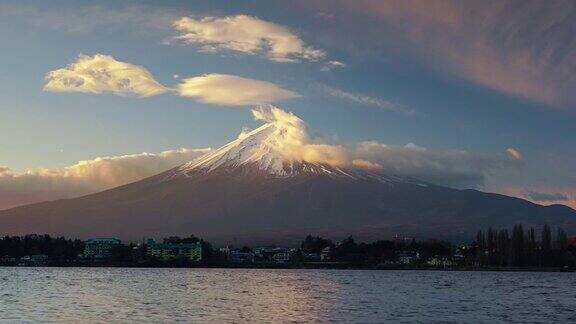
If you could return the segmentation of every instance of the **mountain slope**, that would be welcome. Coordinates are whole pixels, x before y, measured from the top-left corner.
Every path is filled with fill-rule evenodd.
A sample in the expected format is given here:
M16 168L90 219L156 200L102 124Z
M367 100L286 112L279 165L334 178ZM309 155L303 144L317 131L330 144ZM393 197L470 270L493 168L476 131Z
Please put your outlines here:
M157 237L195 234L217 243L249 244L254 243L296 243L309 233L341 238L350 235L366 240L386 238L396 234L429 238L470 239L478 229L489 227L508 228L519 222L528 226L540 226L545 223L562 227L570 233L576 233L576 211L565 206L540 206L521 199L471 190L457 190L366 170L348 168L318 161L317 155L307 154L308 141L298 118L286 113L252 131L242 134L234 141L195 160L161 174L130 184L99 193L77 198L36 204L0 211L0 234L45 233L86 238L96 236L116 236L124 239L139 240L144 237Z
M240 168L219 168L205 174L167 179L178 169L135 183L96 194L78 198L35 204L0 212L0 230L9 234L41 233L85 237L108 235L134 240L149 236L153 237L196 234L218 243L295 242L308 233L316 233L333 237L342 237L349 235L365 239L385 238L395 234L445 238L470 238L480 227L509 227L516 223L538 226L547 223L563 227L573 234L576 227L576 212L568 207L558 206L543 207L520 199L468 190L463 191L402 181L384 182L376 179L327 176L323 174L301 174L290 177L272 177L256 174L252 165Z

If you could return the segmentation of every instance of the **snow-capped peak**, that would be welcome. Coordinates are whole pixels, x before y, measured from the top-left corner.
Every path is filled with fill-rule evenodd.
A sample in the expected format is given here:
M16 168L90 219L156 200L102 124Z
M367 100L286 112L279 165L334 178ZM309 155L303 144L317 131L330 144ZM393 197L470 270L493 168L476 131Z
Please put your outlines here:
M188 174L193 171L201 171L208 172L221 167L235 167L249 165L256 165L258 169L277 176L288 176L303 172L316 173L337 173L341 175L347 175L347 173L337 167L329 166L325 163L305 160L303 152L309 145L305 126L302 120L293 114L274 107L269 106L253 110L254 118L267 122L261 126L249 132L242 132L237 139L182 166L178 170L178 174Z
M276 150L275 142L277 142L280 135L282 137L281 130L277 129L274 124L267 123L248 133L243 133L235 140L223 146L218 149L184 165L181 167L181 171L202 170L210 171L224 165L229 166L237 166L254 163L258 165L260 169L269 171L273 173L282 174L285 163L290 163L282 153Z

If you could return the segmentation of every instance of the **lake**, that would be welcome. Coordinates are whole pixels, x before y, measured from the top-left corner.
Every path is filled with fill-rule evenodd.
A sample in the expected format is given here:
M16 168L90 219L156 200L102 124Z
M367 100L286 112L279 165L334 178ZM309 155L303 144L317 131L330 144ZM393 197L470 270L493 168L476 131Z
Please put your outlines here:
M207 323L246 322L338 322L379 323L383 322L406 323L482 323L563 323L576 322L576 274L570 273L408 271L217 269L151 269L129 268L13 268L0 268L0 322L48 322L188 322Z

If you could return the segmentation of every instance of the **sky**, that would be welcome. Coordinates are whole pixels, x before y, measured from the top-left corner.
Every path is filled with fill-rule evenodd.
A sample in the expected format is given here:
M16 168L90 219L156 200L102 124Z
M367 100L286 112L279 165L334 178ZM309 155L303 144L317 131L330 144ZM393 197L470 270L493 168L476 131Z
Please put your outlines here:
M0 209L42 200L76 196L141 179L195 158L236 138L243 130L259 126L263 121L253 119L252 107L270 103L303 119L312 142L339 148L354 158L354 167L374 168L457 188L471 188L511 195L543 204L561 203L576 207L576 41L576 4L572 1L396 1L346 0L246 1L0 1Z

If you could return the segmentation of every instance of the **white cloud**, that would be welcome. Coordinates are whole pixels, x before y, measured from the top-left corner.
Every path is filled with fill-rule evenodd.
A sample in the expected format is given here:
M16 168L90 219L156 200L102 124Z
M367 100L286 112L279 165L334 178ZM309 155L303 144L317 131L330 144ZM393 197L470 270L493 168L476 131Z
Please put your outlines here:
M357 168L364 169L380 170L383 169L382 165L367 160L361 159L356 159L352 160L352 165Z
M182 83L178 86L178 91L181 96L194 98L203 103L228 106L246 106L271 103L287 99L301 97L297 93L284 89L274 84L269 82L245 78L233 75L221 74L208 74L200 76L184 79Z
M512 148L508 148L506 151L509 155L512 158L516 160L522 160L522 158L523 158L521 153L518 149Z
M520 161L510 157L507 153L493 154L470 152L462 150L432 150L410 143L404 146L397 146L389 145L375 141L366 141L358 144L355 149L353 155L362 161L354 164L358 166L368 165L365 161L387 173L418 179L437 184L464 188L477 187L483 185L486 176L501 168L517 165Z
M273 124L276 134L274 141L267 144L274 145L275 149L283 154L285 158L295 161L303 161L317 163L322 163L337 166L344 166L348 164L349 159L347 150L343 146L326 144L318 139L312 139L309 135L304 121L294 114L270 105L265 105L252 110L255 119L263 121L269 124ZM245 136L244 130L239 136Z
M321 71L327 72L338 68L342 68L346 67L346 64L342 62L334 60L333 61L329 61L325 63L325 64L321 69Z
M404 146L405 148L417 151L424 152L428 150L426 148L410 142Z
M237 16L215 17L210 16L199 19L183 17L175 21L173 25L179 35L174 38L189 44L199 44L202 50L211 52L221 50L229 50L247 54L264 54L269 60L280 62L294 62L302 59L314 61L324 58L326 54L323 50L313 48L306 45L303 40L286 27L254 17L245 15L235 15Z
M65 68L50 71L46 76L46 83L44 87L44 91L59 92L79 92L97 94L109 92L122 95L133 94L142 97L149 97L167 92L171 90L157 82L148 70L141 66L115 60L112 56L97 54L92 57L85 55L79 55L76 61Z
M332 96L338 98L347 100L354 103L376 107L380 109L403 114L408 115L413 115L417 114L415 110L409 109L397 104L383 99L370 96L358 93L354 93L331 87L324 85L320 85L320 89Z
M109 157L99 157L95 159L81 161L69 167L48 169L46 168L31 170L21 173L15 173L5 167L0 167L0 209L7 208L28 203L72 197L96 192L136 181L162 172L187 162L207 153L210 149L180 149L164 151L156 154L146 153Z

